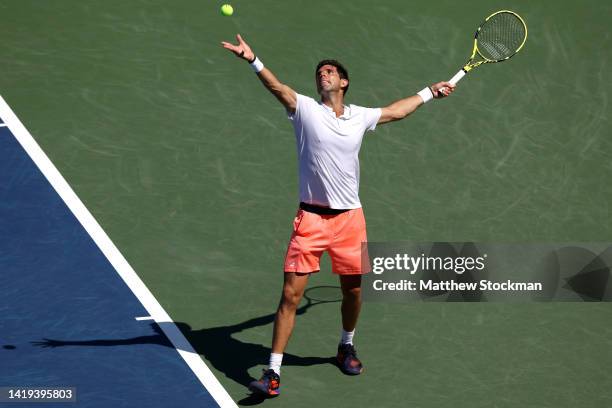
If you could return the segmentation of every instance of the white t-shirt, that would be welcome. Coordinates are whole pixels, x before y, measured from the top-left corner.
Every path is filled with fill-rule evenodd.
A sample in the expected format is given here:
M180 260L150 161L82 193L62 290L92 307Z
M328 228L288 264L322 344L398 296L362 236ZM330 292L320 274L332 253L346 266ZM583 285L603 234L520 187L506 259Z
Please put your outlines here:
M294 127L296 137L299 169L300 201L310 204L329 207L335 209L352 209L362 207L358 196L359 186L359 161L358 156L364 133L374 130L381 115L381 108L367 108L354 105L344 106L344 113L338 118L332 109L324 104L304 95L297 94L297 105L295 113L288 115Z

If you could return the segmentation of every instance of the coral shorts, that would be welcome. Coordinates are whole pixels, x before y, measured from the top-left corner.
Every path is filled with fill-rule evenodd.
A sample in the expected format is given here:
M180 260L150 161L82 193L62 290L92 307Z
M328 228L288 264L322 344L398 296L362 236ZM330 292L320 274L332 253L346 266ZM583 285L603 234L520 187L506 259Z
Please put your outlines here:
M362 271L362 243L367 242L365 219L361 208L349 210L335 215L321 215L299 208L293 223L293 230L285 258L284 272L298 272L305 273L318 272L320 268L320 259L325 250L330 255L333 273L343 275L367 273L367 270ZM369 270L369 262L364 263Z

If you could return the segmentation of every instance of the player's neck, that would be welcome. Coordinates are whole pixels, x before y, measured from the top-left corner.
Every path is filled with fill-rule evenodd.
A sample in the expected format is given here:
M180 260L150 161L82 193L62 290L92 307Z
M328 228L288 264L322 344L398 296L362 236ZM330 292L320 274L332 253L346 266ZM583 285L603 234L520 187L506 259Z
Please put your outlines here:
M331 93L327 94L321 94L321 102L332 109L336 115L336 117L340 117L344 112L344 99L342 93Z

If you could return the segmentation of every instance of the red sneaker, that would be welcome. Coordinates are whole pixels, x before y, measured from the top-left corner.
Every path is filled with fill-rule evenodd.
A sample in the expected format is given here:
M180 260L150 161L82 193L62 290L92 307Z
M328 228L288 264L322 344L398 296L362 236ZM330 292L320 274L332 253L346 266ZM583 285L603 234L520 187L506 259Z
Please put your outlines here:
M263 370L263 374L261 378L257 381L252 381L249 385L248 389L254 393L266 395L271 396L276 396L280 394L280 376L271 369Z
M358 375L362 373L364 369L361 362L357 357L355 349L352 344L339 344L338 347L337 359L338 365L342 372L348 375Z

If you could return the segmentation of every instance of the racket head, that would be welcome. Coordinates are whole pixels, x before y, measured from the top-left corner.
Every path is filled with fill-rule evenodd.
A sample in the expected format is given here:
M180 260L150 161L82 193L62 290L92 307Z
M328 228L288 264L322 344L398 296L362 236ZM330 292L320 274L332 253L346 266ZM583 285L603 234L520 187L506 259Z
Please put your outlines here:
M483 62L502 62L512 57L523 48L527 38L527 26L522 17L515 12L508 10L501 10L489 15L476 31L475 38L474 50L483 60Z

